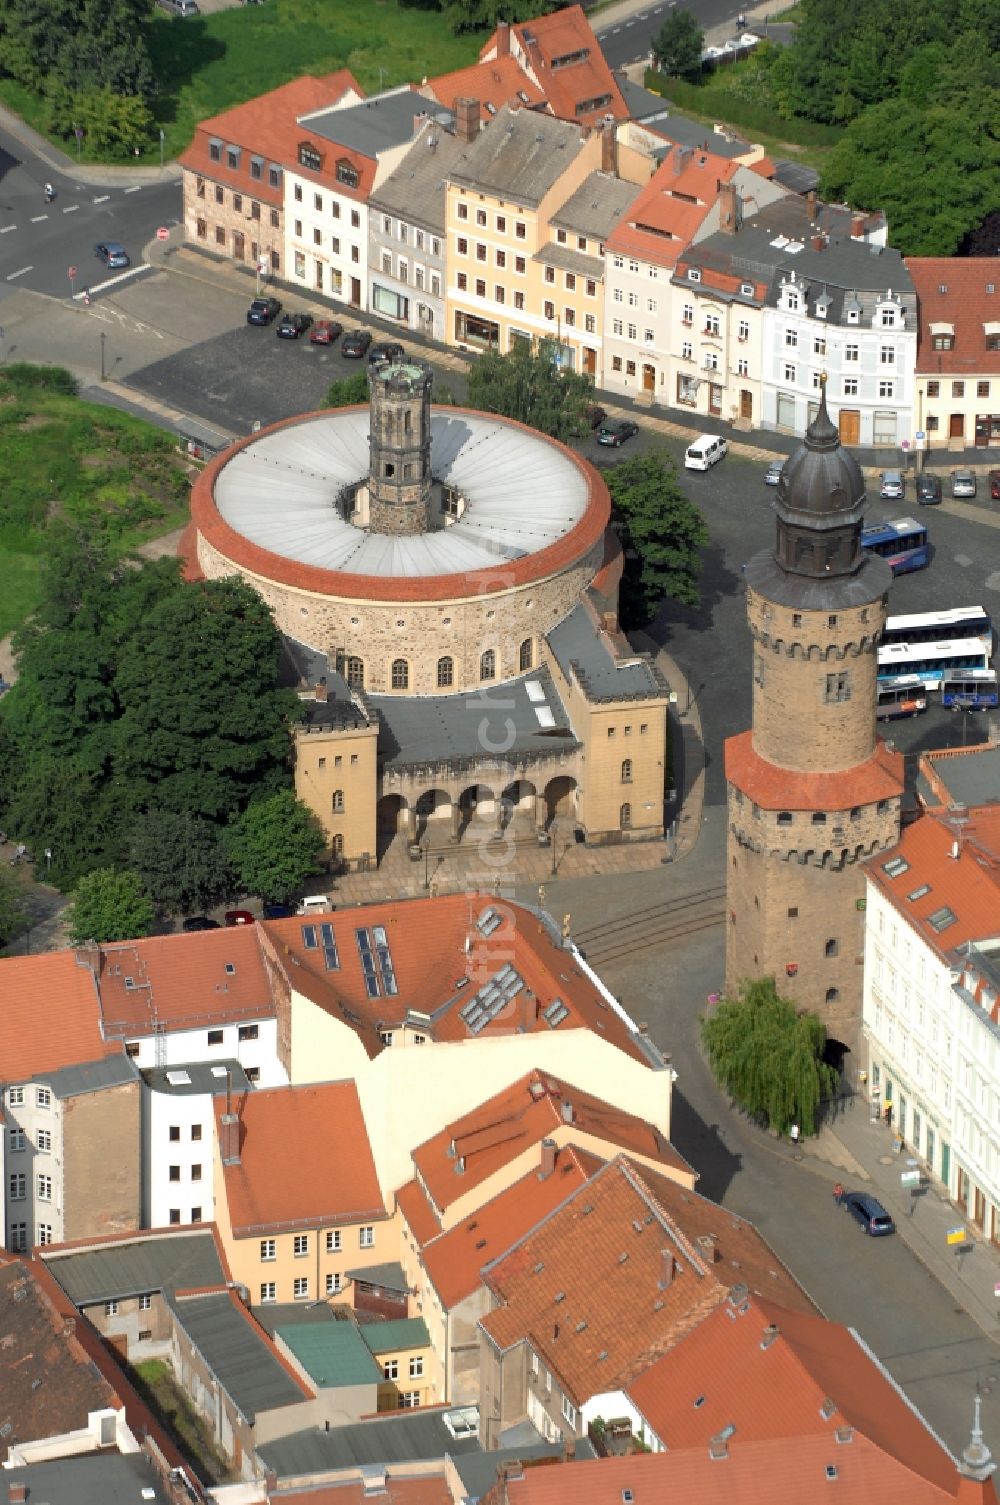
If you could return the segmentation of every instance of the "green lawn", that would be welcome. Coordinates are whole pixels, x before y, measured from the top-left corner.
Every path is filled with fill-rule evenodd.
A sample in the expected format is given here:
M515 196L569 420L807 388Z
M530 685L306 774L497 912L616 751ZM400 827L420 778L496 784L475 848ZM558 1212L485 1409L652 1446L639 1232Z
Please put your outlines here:
M0 370L0 637L23 622L36 605L48 530L58 521L104 520L116 545L126 552L181 525L188 516L188 481L183 461L170 437L149 424L109 408L19 380L17 367Z
M436 75L473 63L486 34L454 36L439 13L398 7L396 0L268 0L262 5L240 6L190 19L171 18L157 9L151 16L147 39L159 92L153 104L156 128L154 143L140 161L159 163L158 127L165 131L165 158L172 159L187 146L199 121L307 73L321 75L347 66L367 93ZM0 83L0 98L38 130L45 131L44 107L38 97L7 78ZM75 142L58 142L75 156ZM83 142L83 160L90 160Z

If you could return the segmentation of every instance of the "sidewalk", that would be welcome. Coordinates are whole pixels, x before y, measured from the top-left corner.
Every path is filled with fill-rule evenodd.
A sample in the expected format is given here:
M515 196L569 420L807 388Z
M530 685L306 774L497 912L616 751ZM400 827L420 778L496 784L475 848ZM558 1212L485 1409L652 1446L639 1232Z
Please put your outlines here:
M117 185L123 182L134 185L179 181L182 172L175 161L166 162L163 168L148 165L134 166L123 164L85 164L79 163L36 131L18 115L5 106L0 105L0 127L23 144L29 151L53 171L76 182L98 186Z

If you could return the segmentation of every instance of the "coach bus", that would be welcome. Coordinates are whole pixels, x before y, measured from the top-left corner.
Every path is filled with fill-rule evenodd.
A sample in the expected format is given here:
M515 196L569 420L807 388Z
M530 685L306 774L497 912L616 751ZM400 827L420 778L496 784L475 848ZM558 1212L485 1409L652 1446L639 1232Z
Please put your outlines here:
M863 528L861 538L862 549L867 553L875 554L885 559L894 575L917 570L926 567L929 562L929 539L927 527L912 518L902 518L873 524Z
M941 683L942 704L948 708L976 710L997 708L999 702L997 670L990 668L970 670L943 677Z
M895 682L879 682L877 690L877 719L888 720L917 715L927 709L927 691L924 681L916 674L900 676Z
M942 678L989 668L992 655L992 626L988 613L980 606L888 618L877 648L878 684L897 683L902 677L914 675L922 679L928 689L940 689Z

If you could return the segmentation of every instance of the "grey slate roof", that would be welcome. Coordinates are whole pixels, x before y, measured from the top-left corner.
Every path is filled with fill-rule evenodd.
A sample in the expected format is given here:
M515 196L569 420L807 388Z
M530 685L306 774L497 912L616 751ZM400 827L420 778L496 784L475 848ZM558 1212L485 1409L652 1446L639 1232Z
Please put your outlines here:
M211 1231L200 1231L137 1238L46 1258L46 1265L75 1305L80 1306L162 1290L167 1291L224 1284L225 1276Z
M204 1061L177 1064L164 1068L154 1068L143 1070L141 1074L150 1090L174 1096L213 1095L225 1094L227 1088L227 1078L225 1072L228 1067L233 1092L247 1092L252 1087L240 1062L234 1059L223 1059L211 1062ZM177 1080L182 1076L187 1076L188 1082ZM221 1074L216 1074L221 1067Z
M573 668L589 699L597 701L636 698L662 694L665 688L650 663L645 660L632 661L618 666L584 606L579 604L548 636L547 640L563 672L568 678Z
M389 211L437 234L443 235L446 221L446 182L448 174L467 144L445 129L434 127L424 131L398 166L370 196L370 206L379 211Z
M143 1453L124 1454L110 1451L101 1453L49 1460L24 1467L0 1470L0 1505L8 1505L13 1484L25 1484L29 1502L50 1505L135 1505L142 1499L153 1505L171 1505L171 1495L164 1487L150 1459Z
M671 114L665 101L659 99L660 111L656 116L643 116L643 124L665 138L664 147L653 154L660 161L670 150L673 145L707 148L712 154L731 159L745 155L750 149L750 143L740 138L729 138L696 121L680 115Z
M932 753L925 756L941 781L946 785L952 802L973 806L978 806L1000 802L1000 746L984 744L981 748L959 757L936 760Z
M65 1099L128 1083L137 1080L139 1073L132 1060L123 1053L85 1064L76 1064L38 1078L45 1081L58 1099Z
M279 1478L368 1464L391 1464L416 1460L431 1460L481 1453L479 1441L473 1437L456 1438L445 1424L440 1411L403 1411L386 1420L364 1422L333 1428L329 1433L316 1429L308 1429L259 1446L257 1451L267 1467L274 1470Z
M464 1486L466 1499L476 1501L496 1483L499 1469L507 1462L526 1461L549 1457L562 1459L563 1447L561 1443L551 1444L537 1442L527 1445L504 1447L488 1452L481 1451L462 1455L455 1460L455 1466ZM573 1462L592 1460L597 1456L588 1438L576 1438Z
M630 120L647 122L651 117L665 112L668 106L664 98L649 91L629 79L626 73L620 71L615 73L615 79L627 107Z
M528 110L513 110L506 105L459 156L449 176L452 182L501 196L519 203L537 206L575 157L581 138L579 126Z
M349 1279L365 1281L372 1285L382 1286L389 1291L400 1293L408 1293L409 1287L401 1263L393 1261L345 1271Z
M869 605L887 592L891 583L891 571L886 561L874 555L868 555L862 565L853 575L811 578L784 570L776 561L772 547L754 555L744 566L746 584L758 593L779 604L805 610L823 611L854 608Z
M223 1387L247 1419L253 1423L259 1413L306 1401L308 1397L292 1379L255 1330L252 1321L237 1308L227 1291L216 1294L186 1298L172 1302L179 1322Z
M533 255L533 261L577 274L579 276L594 279L603 279L604 271L603 258L586 254L554 242L548 242Z
M620 222L625 212L642 190L639 186L603 172L592 172L551 217L551 224L603 241Z
M359 104L341 109L328 109L300 118L304 131L355 151L370 158L376 158L379 152L399 146L414 135L414 118L421 113L428 113L428 101L415 91L408 88L368 99ZM450 119L450 112L443 111L444 117Z

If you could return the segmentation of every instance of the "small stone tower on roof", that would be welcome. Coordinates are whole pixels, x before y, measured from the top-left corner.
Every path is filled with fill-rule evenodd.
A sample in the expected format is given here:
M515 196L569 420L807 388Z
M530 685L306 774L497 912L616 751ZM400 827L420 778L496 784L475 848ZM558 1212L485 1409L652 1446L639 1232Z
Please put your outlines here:
M741 979L774 975L779 992L821 1015L831 1038L847 1050L856 1050L860 1035L864 881L860 863L898 840L903 761L876 736L876 639L884 622L891 575L886 562L860 549L866 489L861 471L828 416L825 393L801 447L786 462L776 494L776 546L758 554L746 565L747 609L753 641L753 729L727 740L725 751L728 803L726 991L734 997Z
M374 532L410 535L425 532L431 524L431 496L432 490L430 408L432 371L411 362L372 366L369 371L371 411L368 527Z

